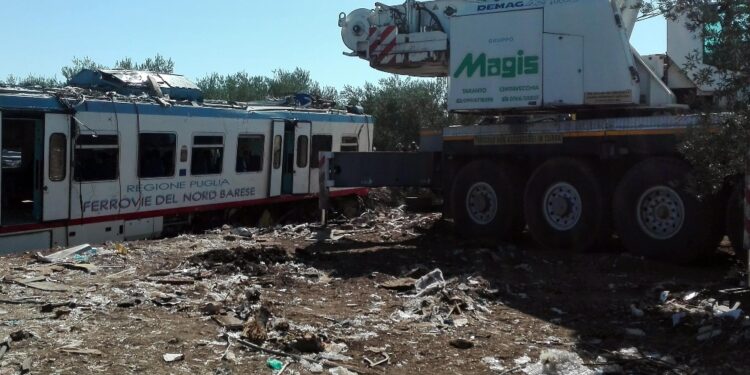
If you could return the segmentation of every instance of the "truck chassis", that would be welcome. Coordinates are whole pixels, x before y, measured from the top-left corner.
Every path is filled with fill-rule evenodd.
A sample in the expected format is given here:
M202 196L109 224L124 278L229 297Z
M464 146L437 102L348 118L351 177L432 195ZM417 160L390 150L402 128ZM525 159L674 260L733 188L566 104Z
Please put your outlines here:
M728 181L722 192L713 196L698 197L691 183L691 166L681 158L677 148L682 136L692 127L701 126L707 118L697 115L652 116L451 127L437 133L423 134L421 152L383 154L333 153L327 155L328 166L325 184L329 187L365 186L417 186L433 188L444 196L443 213L454 220L458 234L469 237L490 237L503 241L513 241L525 228L538 244L546 248L570 251L589 251L619 238L629 252L657 259L682 263L698 260L714 251L725 234L729 236L738 254L742 254L742 221L731 219L742 215L742 186L740 178Z

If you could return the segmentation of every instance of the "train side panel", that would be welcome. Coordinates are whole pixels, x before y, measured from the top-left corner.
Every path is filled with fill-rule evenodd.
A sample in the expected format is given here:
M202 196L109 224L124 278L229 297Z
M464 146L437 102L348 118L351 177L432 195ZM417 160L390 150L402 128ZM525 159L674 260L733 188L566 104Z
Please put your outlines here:
M61 199L58 188L45 193L58 197L34 204L33 213L54 207L55 219L43 219L41 212L36 219L17 223L4 220L0 228L0 251L19 251L54 246L71 246L79 244L140 239L158 236L170 225L188 223L193 215L205 212L230 212L247 206L264 205L309 198L318 191L317 177L318 173L317 152L334 150L371 151L372 125L369 117L316 112L297 112L289 110L246 112L241 110L197 107L161 107L155 104L92 101L85 102L74 114L55 114L58 121L65 116L71 120L66 146L57 151L63 158L65 189ZM52 176L53 139L45 132L45 115L65 110L43 108L50 105L46 100L38 103L29 102L28 107L19 112L21 119L11 126L28 128L29 151L44 169L32 172L42 193L42 174ZM275 174L283 186L296 174L307 177L292 195L292 187L284 188L280 196L270 196L271 173L274 169L284 172ZM297 142L274 144L273 122L282 122L285 134ZM6 164L12 164L16 154L3 146L4 175L8 181L13 171L5 173ZM301 140L298 123L308 122L309 139ZM3 198L21 199L21 195L4 194ZM4 204L0 215L10 214ZM43 134L31 140L35 131ZM55 122L58 127L66 121Z

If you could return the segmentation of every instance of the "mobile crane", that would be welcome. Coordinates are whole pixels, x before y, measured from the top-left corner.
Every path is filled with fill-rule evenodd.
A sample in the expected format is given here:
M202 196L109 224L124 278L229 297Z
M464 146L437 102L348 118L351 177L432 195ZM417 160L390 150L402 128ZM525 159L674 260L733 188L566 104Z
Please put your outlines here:
M629 252L659 259L680 262L694 261L713 251L726 233L738 249L742 247L742 183L727 183L724 193L700 200L687 186L692 167L682 159L676 148L687 128L700 124L703 118L692 113L684 98L694 94L711 100L716 86L691 80L691 73L705 66L685 67L690 53L708 54L700 35L685 28L683 18L668 22L668 52L662 55L641 56L629 42L643 3L639 0L450 0L422 1L409 0L395 7L377 2L374 9L360 9L338 16L344 43L350 51L344 54L366 60L372 68L386 72L421 77L445 77L449 78L448 111L487 115L480 125L450 127L437 134L423 134L421 153L327 153L321 183L328 187L363 186L425 186L441 191L445 199L444 214L454 220L458 232L467 236L491 236L503 241L516 238L526 227L532 238L545 248L585 252L618 236Z

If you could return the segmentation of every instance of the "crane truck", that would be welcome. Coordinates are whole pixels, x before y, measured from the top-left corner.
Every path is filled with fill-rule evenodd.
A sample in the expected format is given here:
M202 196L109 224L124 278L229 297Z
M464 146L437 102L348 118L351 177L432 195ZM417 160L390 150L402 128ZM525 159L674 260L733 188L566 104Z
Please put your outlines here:
M691 262L713 252L725 234L739 250L743 243L742 182L728 181L721 195L699 198L690 187L691 167L676 149L688 128L700 125L705 118L691 111L687 97L715 98L716 84L695 81L692 74L706 66L686 63L689 55L696 53L707 62L710 52L699 33L685 28L685 18L668 21L668 53L643 57L629 42L643 3L639 0L447 0L425 1L408 0L399 6L376 3L374 9L359 9L338 16L347 55L368 61L372 68L389 73L419 77L446 77L449 81L447 109L452 112L484 115L482 122L472 126L454 126L422 135L420 152L405 153L327 153L323 157L327 167L321 170L321 186L326 188L353 186L425 186L443 192L445 216L453 219L459 234L512 240L525 230L542 247L564 251L586 251L618 237L631 253L668 261Z

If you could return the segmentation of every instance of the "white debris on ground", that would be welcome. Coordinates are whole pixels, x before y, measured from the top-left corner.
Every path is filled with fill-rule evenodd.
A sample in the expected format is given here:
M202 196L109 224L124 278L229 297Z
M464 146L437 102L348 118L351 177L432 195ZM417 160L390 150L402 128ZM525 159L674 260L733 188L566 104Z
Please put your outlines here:
M526 366L522 371L529 375L593 375L599 373L586 366L578 354L568 351L552 349L542 352L538 362Z

